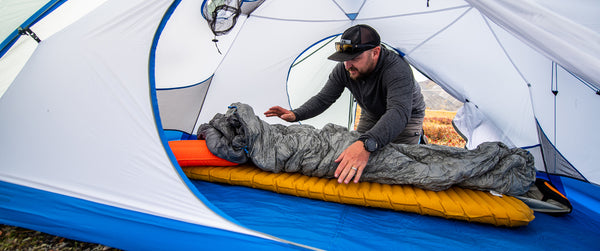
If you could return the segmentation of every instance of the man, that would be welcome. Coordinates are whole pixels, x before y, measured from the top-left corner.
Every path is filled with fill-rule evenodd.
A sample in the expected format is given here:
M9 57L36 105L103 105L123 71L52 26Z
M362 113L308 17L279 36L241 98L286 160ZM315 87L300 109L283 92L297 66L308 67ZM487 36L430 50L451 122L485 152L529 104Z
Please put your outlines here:
M317 116L324 111L341 96L344 88L348 88L360 106L362 111L357 131L362 133L358 140L346 148L335 161L339 164L335 172L338 182L348 183L353 177L356 184L359 180L362 173L367 164L370 154L389 143L418 144L423 131L422 126L424 116L425 105L420 88L414 79L410 66L397 53L381 47L379 34L371 27L366 25L356 25L346 30L342 35L340 42L336 42L336 52L327 59L341 62L334 69L322 90L297 109L290 111L279 106L272 107L264 113L267 117L276 116L289 122L299 121Z

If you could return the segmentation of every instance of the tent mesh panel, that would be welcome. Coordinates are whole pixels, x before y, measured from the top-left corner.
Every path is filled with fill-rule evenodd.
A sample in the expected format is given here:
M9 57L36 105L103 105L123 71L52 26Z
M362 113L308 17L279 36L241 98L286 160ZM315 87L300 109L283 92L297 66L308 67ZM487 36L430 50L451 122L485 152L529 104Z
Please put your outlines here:
M193 130L202 107L205 97L210 85L212 78L211 78L199 84L184 88L168 89L157 89L157 97L162 125L165 130L173 130L185 132L189 134L193 134Z
M211 29L216 36L225 35L235 26L237 19L241 12L240 8L243 0L213 0L205 2L202 8L202 13L205 18L208 22Z
M544 164L547 173L570 177L581 180L586 180L564 157L555 147L545 134L541 128L538 123L537 130L538 128L538 135L542 150Z

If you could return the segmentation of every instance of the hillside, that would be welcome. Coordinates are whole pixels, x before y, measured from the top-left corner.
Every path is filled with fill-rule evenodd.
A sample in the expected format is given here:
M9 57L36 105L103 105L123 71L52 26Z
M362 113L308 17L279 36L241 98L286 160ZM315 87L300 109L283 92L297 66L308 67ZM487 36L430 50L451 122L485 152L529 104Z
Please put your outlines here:
M454 98L446 92L438 85L434 82L430 80L419 82L423 93L427 109L432 110L436 110L457 111L463 104L459 101Z

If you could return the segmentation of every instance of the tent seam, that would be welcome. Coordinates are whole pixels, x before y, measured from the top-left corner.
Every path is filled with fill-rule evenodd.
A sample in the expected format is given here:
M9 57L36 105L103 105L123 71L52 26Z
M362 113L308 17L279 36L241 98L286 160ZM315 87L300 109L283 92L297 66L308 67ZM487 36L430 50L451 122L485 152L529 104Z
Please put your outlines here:
M406 53L407 55L412 53L426 43L447 29L452 26L466 15L469 11L473 9L473 7L470 7L466 10L453 21L449 24L429 37L427 38L417 45L411 50Z
M457 6L443 9L428 11L410 13L395 15L377 17L367 18L359 18L355 20L362 20L360 21L366 20L386 19L393 18L407 16L421 15L426 14L430 14L440 12L452 11L452 10L468 8L468 10L467 11L473 8L468 5L460 5L462 6Z

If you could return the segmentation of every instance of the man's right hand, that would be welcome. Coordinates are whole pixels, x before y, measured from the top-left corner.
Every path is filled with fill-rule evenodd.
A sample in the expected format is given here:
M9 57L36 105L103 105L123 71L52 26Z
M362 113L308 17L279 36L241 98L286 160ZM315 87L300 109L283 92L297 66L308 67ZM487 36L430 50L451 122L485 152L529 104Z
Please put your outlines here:
M289 122L292 122L296 120L296 116L293 112L279 106L273 106L263 114L267 117L277 116L282 119Z

